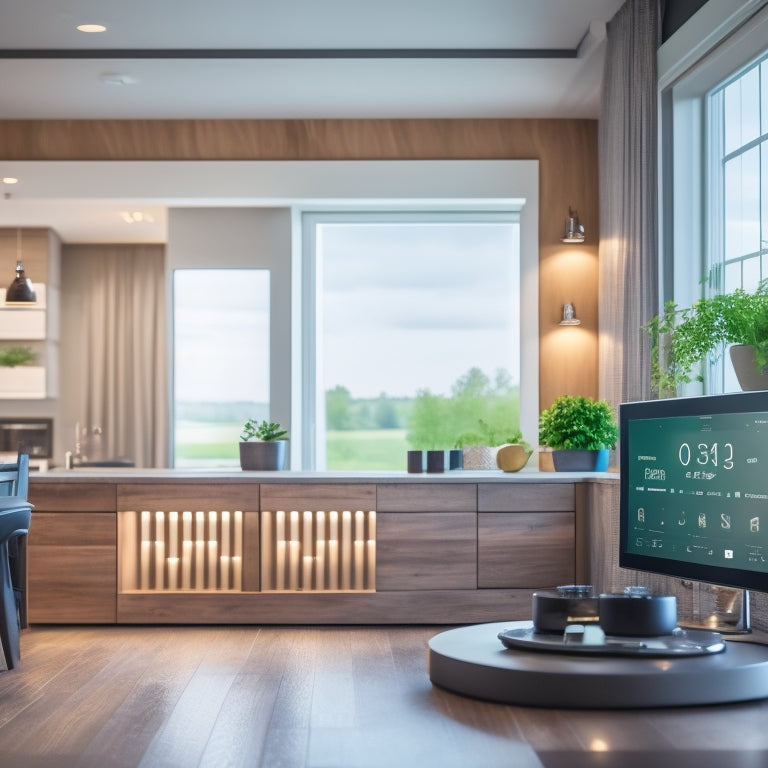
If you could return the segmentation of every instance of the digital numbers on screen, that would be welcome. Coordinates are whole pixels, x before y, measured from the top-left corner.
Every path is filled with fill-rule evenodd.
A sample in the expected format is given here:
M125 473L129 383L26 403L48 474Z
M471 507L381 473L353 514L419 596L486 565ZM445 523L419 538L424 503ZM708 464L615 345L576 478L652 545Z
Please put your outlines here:
M684 441L679 447L678 456L681 465L687 467L693 462L698 465L703 466L720 467L725 470L733 469L734 464L734 457L733 444L729 442L723 443L714 442L710 444L701 442L694 446Z

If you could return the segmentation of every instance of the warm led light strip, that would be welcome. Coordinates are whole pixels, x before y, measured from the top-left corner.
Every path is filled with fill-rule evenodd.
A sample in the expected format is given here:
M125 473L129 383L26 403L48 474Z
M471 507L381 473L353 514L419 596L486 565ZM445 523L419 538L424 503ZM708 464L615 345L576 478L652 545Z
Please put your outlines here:
M237 591L242 590L242 511L216 511L144 511L138 515L137 539L139 543L138 582L135 587L141 590L188 591L222 590Z
M261 587L263 591L375 591L376 544L375 539L376 511L291 511L279 510L261 512Z

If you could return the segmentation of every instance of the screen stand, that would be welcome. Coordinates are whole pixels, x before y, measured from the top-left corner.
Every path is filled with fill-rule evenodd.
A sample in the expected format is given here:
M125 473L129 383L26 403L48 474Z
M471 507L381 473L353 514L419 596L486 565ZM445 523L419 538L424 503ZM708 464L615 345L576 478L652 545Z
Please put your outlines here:
M681 622L680 626L688 628L705 629L723 634L746 634L752 631L751 625L749 591L714 585L700 584L699 601L699 621L687 622Z

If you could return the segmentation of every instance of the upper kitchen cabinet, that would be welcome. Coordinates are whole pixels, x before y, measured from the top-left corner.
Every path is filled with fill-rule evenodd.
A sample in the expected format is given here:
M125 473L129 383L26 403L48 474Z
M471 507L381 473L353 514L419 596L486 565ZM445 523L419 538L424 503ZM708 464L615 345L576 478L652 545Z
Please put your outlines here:
M59 289L60 281L61 241L53 230L44 228L0 228L0 399L39 399L58 396ZM38 300L30 305L6 305L5 292L14 280L17 260L22 262L26 276L32 281ZM14 366L3 361L23 351L31 352L31 359Z

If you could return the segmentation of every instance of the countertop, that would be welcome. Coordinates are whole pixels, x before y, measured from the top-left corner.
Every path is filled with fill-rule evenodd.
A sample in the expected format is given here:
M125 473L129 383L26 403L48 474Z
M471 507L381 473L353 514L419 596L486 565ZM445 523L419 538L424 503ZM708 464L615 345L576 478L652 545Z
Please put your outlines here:
M76 468L71 470L61 469L30 473L30 483L145 483L179 481L186 483L201 483L222 482L238 484L243 483L274 483L278 484L307 483L359 484L364 483L386 484L407 483L411 484L428 483L531 483L618 482L619 474L612 472L547 472L526 468L518 472L504 472L500 470L456 470L440 473L409 473L402 471L296 471L255 472L236 470L199 470L136 468Z

